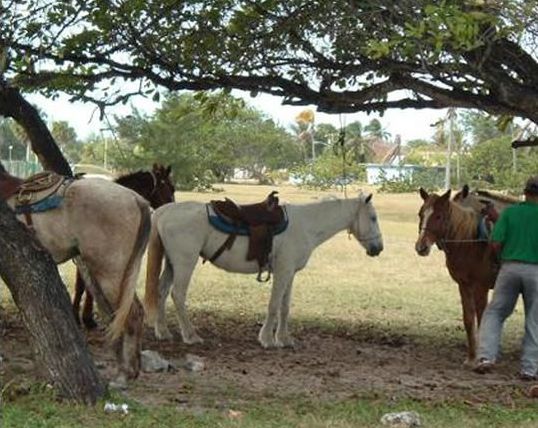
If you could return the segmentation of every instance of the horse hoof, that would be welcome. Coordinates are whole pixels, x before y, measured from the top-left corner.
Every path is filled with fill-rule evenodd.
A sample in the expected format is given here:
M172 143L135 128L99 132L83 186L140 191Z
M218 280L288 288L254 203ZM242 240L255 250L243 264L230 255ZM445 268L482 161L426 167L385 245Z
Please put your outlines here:
M159 340L172 340L173 338L172 334L171 333L168 329L163 329L161 330L155 330L155 337Z
M282 348L294 348L296 347L295 342L293 339L285 339L287 340L277 341L276 346Z
M194 335L186 338L183 338L183 342L186 344L190 345L199 344L203 344L204 342L204 340L200 337L198 335Z
M467 358L463 361L462 366L467 369L471 369L475 367L476 359L473 359Z
M259 338L259 342L261 346L265 349L269 349L277 347L277 343L273 340L275 339L269 340Z
M89 330L93 330L93 329L97 328L98 324L96 322L93 318L83 318L83 322L85 327Z

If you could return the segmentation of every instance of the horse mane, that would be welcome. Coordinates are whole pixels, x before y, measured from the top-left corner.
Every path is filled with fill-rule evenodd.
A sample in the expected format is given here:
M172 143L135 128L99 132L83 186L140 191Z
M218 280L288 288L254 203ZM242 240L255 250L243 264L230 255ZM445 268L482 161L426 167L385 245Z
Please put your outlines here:
M496 192L493 192L485 190L476 190L476 193L480 196L486 197L502 202L512 204L521 202L522 201L518 198L513 196L501 194Z
M149 171L138 170L138 171L130 173L124 174L120 176L114 180L117 184L123 185L123 186L128 187L129 186L125 186L128 183L137 182Z
M450 222L449 229L451 232L451 239L467 239L475 237L477 233L478 217L474 210L469 207L463 207L457 203L449 200L449 216Z

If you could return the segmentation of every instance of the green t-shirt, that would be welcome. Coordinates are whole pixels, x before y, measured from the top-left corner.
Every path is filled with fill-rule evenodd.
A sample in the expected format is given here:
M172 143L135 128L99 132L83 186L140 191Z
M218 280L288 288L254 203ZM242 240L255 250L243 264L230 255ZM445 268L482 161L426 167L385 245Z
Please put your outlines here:
M504 210L495 225L492 234L492 240L502 244L502 249L500 259L506 261L517 261L531 263L538 263L538 203L525 201L509 207Z

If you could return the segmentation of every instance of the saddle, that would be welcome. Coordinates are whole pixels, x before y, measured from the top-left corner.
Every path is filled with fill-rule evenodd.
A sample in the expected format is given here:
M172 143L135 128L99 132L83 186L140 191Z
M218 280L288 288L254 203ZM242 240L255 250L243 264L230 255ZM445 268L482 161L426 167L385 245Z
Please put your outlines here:
M51 171L45 171L33 175L26 179L14 190L12 195L15 199L14 209L16 214L24 214L28 226L32 228L32 221L31 214L57 208L61 203L64 197L57 194L62 185L66 182L66 177L55 173Z
M485 206L480 213L480 218L478 226L478 238L480 239L489 240L493 227L499 216L499 215L493 203L488 201Z
M228 238L209 260L213 263L226 249L230 249L241 229L246 229L249 239L248 251L246 261L257 260L259 269L256 281L263 282L269 281L271 274L271 267L269 261L269 255L272 250L273 236L284 229L277 230L286 220L284 209L279 205L278 192L272 191L265 200L259 203L246 205L238 205L228 197L223 200L214 200L209 203L215 214L235 228L230 230ZM268 272L266 279L262 280L261 273L265 268Z

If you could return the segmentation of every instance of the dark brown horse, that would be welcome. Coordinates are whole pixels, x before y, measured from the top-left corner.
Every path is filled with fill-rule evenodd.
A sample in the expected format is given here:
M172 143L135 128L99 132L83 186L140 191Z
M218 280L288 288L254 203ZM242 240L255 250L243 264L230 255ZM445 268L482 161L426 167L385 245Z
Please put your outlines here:
M116 183L135 191L149 202L152 208L155 209L169 202L174 202L174 196L175 188L171 180L171 166L165 167L162 165L155 163L151 171L139 171L121 176L115 180ZM77 268L75 291L73 302L73 312L77 323L80 323L79 317L81 300L86 287L78 269ZM87 291L82 316L82 320L85 326L89 329L94 329L97 325L93 317L93 296Z
M415 245L416 252L421 256L427 256L435 243L445 254L446 263L450 276L458 283L463 312L463 319L468 341L468 354L464 364L472 365L476 357L477 343L477 329L487 303L489 289L494 285L497 272L497 266L487 241L478 238L478 227L481 216L472 209L464 207L450 200L450 190L440 196L436 194L429 194L421 187L420 194L424 202L419 211L419 235Z

